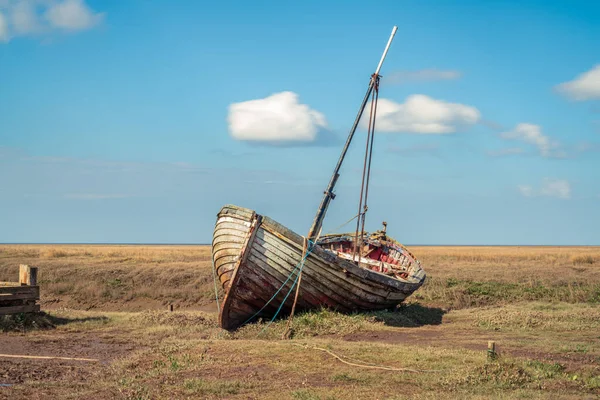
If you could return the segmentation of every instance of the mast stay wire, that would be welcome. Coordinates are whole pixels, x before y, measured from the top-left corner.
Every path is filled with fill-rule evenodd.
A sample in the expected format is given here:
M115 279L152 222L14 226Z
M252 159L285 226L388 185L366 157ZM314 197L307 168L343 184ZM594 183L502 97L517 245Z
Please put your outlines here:
M373 84L373 90L371 94L371 103L368 127L365 150L365 154L358 210L358 216L355 235L353 259L360 260L362 248L362 243L364 238L365 216L368 209L367 202L371 168L376 113L378 98L380 75L372 74ZM359 228L360 230L360 241L359 238ZM355 258L358 254L358 259Z

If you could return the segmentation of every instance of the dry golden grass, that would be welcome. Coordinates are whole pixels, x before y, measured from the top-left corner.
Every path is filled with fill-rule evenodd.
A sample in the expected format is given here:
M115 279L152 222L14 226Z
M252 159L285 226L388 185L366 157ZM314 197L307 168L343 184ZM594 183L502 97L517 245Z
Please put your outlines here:
M177 308L203 308L214 302L214 289L209 246L82 245L1 245L0 250L0 281L17 280L17 267L21 262L40 267L40 283L42 287L43 307L67 307L83 309L132 310L159 308L171 303ZM426 283L410 300L438 307L456 309L509 302L533 300L600 303L600 260L600 247L434 247L422 246L410 248L422 262L428 277Z
M79 309L89 309L138 310L161 307L170 303L178 307L201 307L214 301L214 289L211 269L210 246L169 246L65 245L2 245L0 249L0 281L15 281L18 277L18 265L23 263L39 267L38 281L41 286L42 306L49 307L67 307Z
M547 282L559 280L594 280L600 282L600 269L593 263L600 264L600 247L556 247L532 246L482 247L418 246L410 249L422 262L429 276L434 276L438 278L472 279L477 281L490 280L509 282L518 282L534 280L541 280ZM578 268L582 263L585 268Z

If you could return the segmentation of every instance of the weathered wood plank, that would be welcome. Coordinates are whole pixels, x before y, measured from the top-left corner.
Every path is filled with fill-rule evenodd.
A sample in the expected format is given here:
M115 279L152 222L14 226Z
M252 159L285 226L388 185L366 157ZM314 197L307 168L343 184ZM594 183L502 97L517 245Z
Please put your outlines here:
M15 306L4 307L0 307L0 315L7 315L20 313L24 313L39 312L40 310L40 305L36 304L29 304L25 305Z
M0 287L7 286L20 286L20 283L18 282L0 282Z
M345 291L349 291L360 297L369 298L368 301L377 302L376 298L371 296L378 296L377 299L384 300L390 289L367 284L357 279L352 275L346 275L341 268L334 265L327 264L314 258L309 255L307 259L309 265L305 266L305 270L314 270L314 275L321 277L327 281L331 287L338 287ZM275 237L267 233L264 236L264 242L260 244L267 249L273 251L277 257L284 257L286 262L294 262L294 265L298 263L301 253L297 253L296 257L290 255L286 250L290 251L290 247L286 249L284 244ZM290 258L285 257L286 254ZM296 261L292 261L295 257Z
M248 221L250 221L252 217L254 212L251 210L233 205L225 205L217 215L219 218L227 216L237 218Z
M340 302L350 302L355 301L371 305L384 300L387 293L374 294L352 284L355 282L346 281L340 276L336 276L327 271L309 256L305 262L303 269L303 284L312 281L312 277L316 278L315 284L321 287L321 292L330 296L334 296L336 292L341 294ZM288 257L278 251L276 247L266 241L260 245L268 252L259 253L266 264L272 268L278 269L282 266L288 266L284 271L280 271L287 277L291 271L298 263L300 259L300 254L295 258ZM328 287L334 290L325 289Z
M244 240L244 237L242 237L235 235L229 235L225 233L221 233L219 231L215 237L214 244L216 245L223 242L228 243L236 243L243 244Z
M304 298L305 293L308 293L310 297L317 299L315 305L322 303L332 306L336 305L341 309L348 309L347 304L349 301L340 294L333 291L321 282L315 280L310 276L304 275L303 282L307 284L301 288L300 298ZM257 257L254 253L250 258L254 266L253 271L245 274L244 277L253 274L264 277L263 280L271 282L276 287L275 291L283 284L290 272L277 265L273 260L267 260L263 257ZM295 278L296 274L287 282L287 286L282 289L279 299L275 299L275 304L279 305L291 287ZM266 275L270 275L271 279L266 278Z
M247 234L248 231L242 231L238 229L230 228L218 227L220 228L215 230L214 238L217 239L224 235L228 235L241 238L244 239Z
M394 278L366 269L360 267L349 261L337 257L319 246L315 246L310 257L317 257L322 259L328 263L338 265L350 273L355 275L363 280L400 290L405 290L409 287L417 288L423 283L416 279L412 282L402 282ZM303 238L299 235L273 220L268 217L264 217L263 228L277 236L281 239L300 248L303 248Z
M385 298L373 296L363 292L356 293L355 291L349 290L348 286L340 286L324 277L318 272L319 268L314 265L310 260L306 260L304 265L302 286L300 292L302 293L307 292L322 300L316 304L325 303L331 304L334 303L339 305L339 307L348 309L355 308L369 308L385 301ZM259 263L263 264L263 268L268 268L277 270L281 273L285 273L278 264L275 256L271 255L268 259L263 256ZM287 271L286 278L289 273Z
M0 287L0 295L4 295L23 294L31 295L33 297L39 297L39 286L15 286L13 287Z
M227 290L229 286L234 270L237 264L245 241L250 231L251 221L241 218L237 215L226 212L218 218L213 235L212 258L220 282L223 288ZM254 214L253 213L244 213L244 217Z
M2 303L6 302L10 302L16 300L30 300L35 301L40 299L38 298L40 298L38 293L33 293L27 292L29 293L0 293L0 308L2 305Z
M245 227L247 230L250 226L251 224L249 221L242 219L225 216L219 218L217 223L216 225L220 227L233 227L237 229L241 226Z

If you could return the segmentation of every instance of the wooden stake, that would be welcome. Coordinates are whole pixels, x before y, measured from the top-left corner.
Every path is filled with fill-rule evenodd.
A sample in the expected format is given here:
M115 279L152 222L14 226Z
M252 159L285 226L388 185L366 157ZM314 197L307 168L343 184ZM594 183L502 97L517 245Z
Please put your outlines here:
M37 286L37 267L31 267L21 263L19 273L19 281L20 285Z
M173 304L170 304L169 307L169 311L172 312L173 312Z
M488 349L487 351L488 359L495 359L497 355L494 341L488 341Z

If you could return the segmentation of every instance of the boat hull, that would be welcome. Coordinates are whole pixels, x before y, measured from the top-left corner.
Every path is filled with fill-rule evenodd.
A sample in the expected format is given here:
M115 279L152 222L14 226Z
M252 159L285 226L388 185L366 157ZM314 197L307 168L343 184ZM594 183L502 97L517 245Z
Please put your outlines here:
M259 318L270 319L279 311L280 317L289 314L293 304L296 290L293 286L305 248L304 238L271 219L244 208L228 205L219 212L214 232L212 248L213 262L225 294L219 317L220 326L230 331ZM425 275L419 264L411 268L405 279L398 279L361 267L315 244L307 256L302 269L302 278L296 307L297 311L315 309L323 307L344 312L385 309L394 307L408 297L424 283Z

